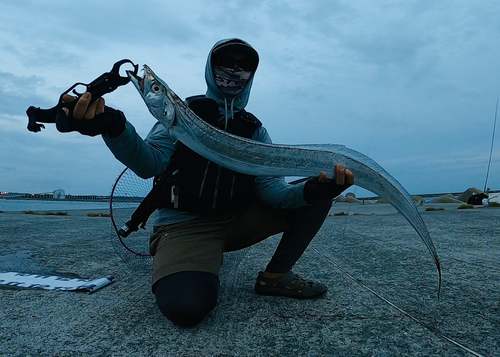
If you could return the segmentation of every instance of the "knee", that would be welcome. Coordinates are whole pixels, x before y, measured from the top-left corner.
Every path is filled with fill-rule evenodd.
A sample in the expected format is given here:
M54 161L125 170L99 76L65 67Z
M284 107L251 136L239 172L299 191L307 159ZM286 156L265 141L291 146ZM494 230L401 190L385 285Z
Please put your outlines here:
M193 301L187 301L183 299L170 299L160 295L156 295L157 304L160 312L172 322L177 325L184 327L191 327L199 324L215 306L207 307L207 300Z
M208 272L188 271L190 272L181 272L172 274L159 280L154 286L154 290L158 307L162 314L175 324L186 327L197 325L214 309L217 303L219 281L216 275Z

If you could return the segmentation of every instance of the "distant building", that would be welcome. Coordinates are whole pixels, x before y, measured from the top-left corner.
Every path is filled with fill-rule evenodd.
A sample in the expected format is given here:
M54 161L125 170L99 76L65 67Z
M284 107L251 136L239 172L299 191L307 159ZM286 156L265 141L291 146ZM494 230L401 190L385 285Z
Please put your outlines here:
M66 198L66 195L64 190L62 189L58 189L53 192L53 198L57 200L61 200Z
M74 195L65 193L65 190L61 189L58 189L52 192L42 193L31 193L9 192L0 192L0 199L10 199L33 200L67 200L76 201L74 200L83 201L108 201L110 197L108 196L89 194L80 194ZM143 198L139 198L141 199L137 202L141 202Z

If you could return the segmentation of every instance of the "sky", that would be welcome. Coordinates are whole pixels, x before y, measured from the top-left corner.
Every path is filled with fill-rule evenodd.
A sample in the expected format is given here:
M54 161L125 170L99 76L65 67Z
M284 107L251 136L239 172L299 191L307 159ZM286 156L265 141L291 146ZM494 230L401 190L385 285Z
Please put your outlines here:
M246 40L259 52L260 60L247 109L261 120L276 144L311 144L336 143L364 153L380 164L412 194L462 192L471 187L484 188L492 139L497 99L500 95L500 2L491 0L423 1L252 0L116 1L0 1L0 191L43 193L63 188L67 193L108 195L124 166L114 158L100 137L88 137L75 133L59 133L51 123L40 133L28 132L26 110L30 106L48 108L56 105L60 94L77 82L88 83L111 68L116 61L127 58L140 65L147 64L181 97L205 93L204 70L207 54L219 39L237 37ZM145 137L155 122L132 83L104 96L107 105L122 110L140 135ZM500 142L495 142L487 186L494 190L500 190ZM359 198L364 190L354 189Z

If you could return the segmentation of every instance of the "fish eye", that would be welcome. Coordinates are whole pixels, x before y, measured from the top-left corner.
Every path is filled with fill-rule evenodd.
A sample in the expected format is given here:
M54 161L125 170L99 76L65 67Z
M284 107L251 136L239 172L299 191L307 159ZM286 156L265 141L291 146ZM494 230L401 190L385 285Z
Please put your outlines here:
M153 83L151 87L151 91L154 93L159 93L161 89L159 85L155 83Z

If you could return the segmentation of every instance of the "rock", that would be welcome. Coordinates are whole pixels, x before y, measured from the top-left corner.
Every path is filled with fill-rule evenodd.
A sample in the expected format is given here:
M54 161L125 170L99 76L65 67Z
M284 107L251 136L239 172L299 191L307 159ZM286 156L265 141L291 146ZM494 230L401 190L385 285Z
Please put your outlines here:
M425 199L421 196L415 195L410 196L412 197L413 202L417 205L423 205L421 204L425 203Z
M362 203L362 201L355 198L354 194L350 195L349 192L346 196L342 195L340 195L334 200L338 203Z
M476 194L483 193L483 191L477 188L470 188L456 198L461 201L466 202L468 201L470 197Z
M347 203L362 203L362 201L355 198L355 197L345 195L347 196L345 198Z
M334 200L339 203L343 203L347 202L346 197L344 195L340 195Z
M477 205L482 205L484 199L488 199L488 195L486 193L482 192L481 193L475 194L470 197L469 198L467 201L468 204Z
M429 203L462 203L464 202L457 199L451 194L447 194L430 201Z

